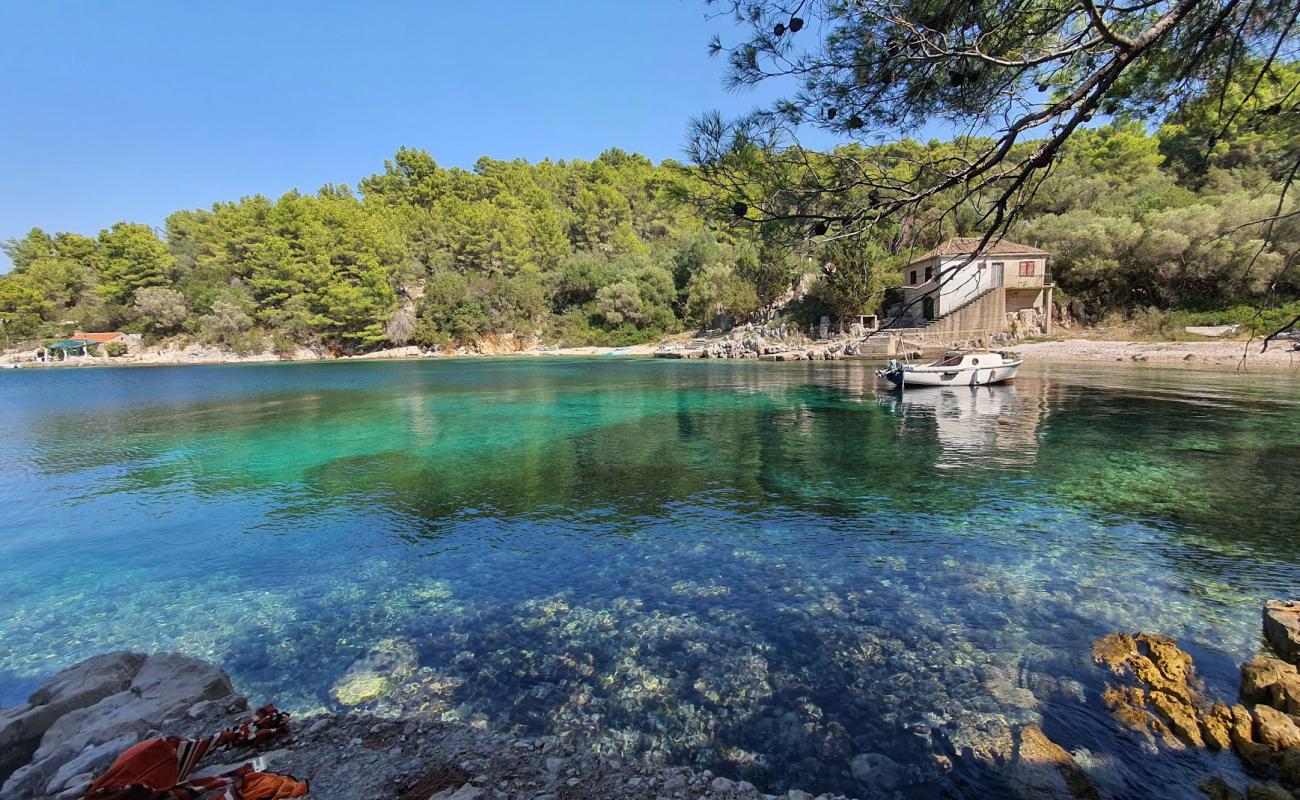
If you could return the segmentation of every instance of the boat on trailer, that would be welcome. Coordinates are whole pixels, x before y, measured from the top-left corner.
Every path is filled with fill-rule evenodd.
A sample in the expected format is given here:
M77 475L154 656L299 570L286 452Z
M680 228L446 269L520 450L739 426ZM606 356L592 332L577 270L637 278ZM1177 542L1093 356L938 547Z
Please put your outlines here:
M928 386L975 386L1002 383L1014 379L1023 361L1001 353L990 351L953 351L927 364L918 365L892 360L882 369L877 371L878 376L887 380L900 388Z

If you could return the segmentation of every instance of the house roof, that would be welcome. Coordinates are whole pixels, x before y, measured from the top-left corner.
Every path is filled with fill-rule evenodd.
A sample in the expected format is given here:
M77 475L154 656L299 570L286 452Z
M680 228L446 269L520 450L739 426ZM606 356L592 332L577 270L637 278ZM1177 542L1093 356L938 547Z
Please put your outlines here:
M120 332L82 332L78 331L72 335L77 339L84 340L95 343L106 343L125 336Z
M983 237L953 237L910 262L907 267L935 258L966 256L975 253ZM989 242L981 253L985 256L1016 255L1049 256L1047 252L1035 247L1002 239L996 239Z

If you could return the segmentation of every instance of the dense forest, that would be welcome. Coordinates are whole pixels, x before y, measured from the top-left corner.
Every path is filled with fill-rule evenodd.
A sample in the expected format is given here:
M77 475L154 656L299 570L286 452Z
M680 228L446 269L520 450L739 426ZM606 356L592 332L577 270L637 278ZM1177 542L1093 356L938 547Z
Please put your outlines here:
M0 317L9 344L63 335L75 329L138 331L151 340L180 337L251 351L287 351L302 343L344 353L405 344L448 346L506 333L566 344L643 342L672 332L770 314L778 306L794 317L887 309L903 263L947 236L972 234L982 197L961 198L956 213L911 218L861 237L837 238L821 229L747 223L744 207L718 204L692 168L611 149L592 161L479 161L472 170L440 167L424 150L404 149L355 188L329 185L310 195L291 192L275 200L259 195L171 214L162 230L122 221L94 236L33 230L4 244L14 268L0 278ZM1255 222L1298 207L1284 192L1278 157L1296 147L1293 120L1239 130L1216 101L1188 106L1156 131L1128 118L1078 132L1012 229L1015 237L1051 251L1059 297L1093 313L1133 315L1159 328L1173 311L1190 319L1245 319L1253 308L1280 308L1300 297L1300 279L1290 267L1300 247L1300 216ZM859 160L903 171L946 150L959 157L971 140L848 147ZM1300 68L1275 67L1272 95L1295 92ZM808 289L791 302L795 284Z

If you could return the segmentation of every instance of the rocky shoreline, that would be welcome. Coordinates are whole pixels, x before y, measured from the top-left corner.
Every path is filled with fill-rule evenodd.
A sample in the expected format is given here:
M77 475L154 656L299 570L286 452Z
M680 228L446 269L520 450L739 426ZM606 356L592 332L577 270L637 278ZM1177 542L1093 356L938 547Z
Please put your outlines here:
M658 798L719 800L850 800L843 796L791 790L781 796L761 794L753 785L712 774L599 755L557 737L514 737L473 725L445 723L428 718L383 718L361 713L334 713L293 720L289 735L258 750L246 748L212 753L194 776L216 775L255 759L258 767L306 779L317 800L599 800L654 800ZM24 706L0 711L0 800L71 800L82 797L92 779L137 741L161 736L202 737L233 726L248 716L249 703L220 668L176 653L152 654L118 652L97 656L63 670L40 687Z
M497 338L450 350L428 350L413 346L396 347L350 356L337 357L303 347L287 354L263 353L240 355L228 349L206 345L151 347L114 358L88 358L48 364L22 364L30 368L121 366L165 366L334 361L404 360L509 356L654 356L673 359L755 359L765 361L812 361L863 358L883 361L888 357L873 337L844 335L816 341L796 336L785 339L766 336L763 331L739 329L723 335L691 340L678 337L653 344L565 347L547 345L535 340ZM1300 369L1300 353L1277 344L1261 354L1258 341L1248 348L1245 341L1140 342L1075 337L1059 340L1015 341L1015 351L1028 360L1049 363L1128 362L1231 369L1271 368ZM31 353L7 353L1 358L32 357Z
M238 746L210 754L195 777L223 774L244 763L309 781L313 799L336 800L848 800L845 795L813 794L796 788L774 796L743 780L599 752L568 735L514 736L491 730L481 723L448 722L429 715L382 716L355 710L294 719L288 734L271 740L258 750ZM1099 699L1147 756L1203 750L1235 753L1244 772L1209 775L1198 786L1209 800L1296 800L1300 795L1300 601L1270 601L1264 608L1264 635L1277 657L1262 654L1241 666L1240 702L1231 706L1203 698L1192 658L1167 637L1114 632L1095 643L1092 657L1111 677ZM118 652L96 656L59 672L34 692L24 706L0 711L0 800L75 800L120 754L140 741L166 736L201 738L232 727L248 716L249 703L220 668L185 655ZM984 770L1009 798L1092 799L1114 796L1088 765L1051 740L1037 724L1028 723L954 745L942 760ZM901 766L878 754L864 754L847 764L868 798L915 797ZM341 686L364 693L374 684L375 664L365 660L354 666Z

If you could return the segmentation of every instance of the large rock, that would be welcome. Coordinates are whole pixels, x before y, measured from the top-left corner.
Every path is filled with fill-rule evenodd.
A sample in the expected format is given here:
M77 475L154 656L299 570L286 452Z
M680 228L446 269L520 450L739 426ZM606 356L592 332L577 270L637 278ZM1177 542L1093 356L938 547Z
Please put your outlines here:
M1272 750L1279 751L1300 748L1300 729L1292 718L1286 714L1269 706L1261 704L1254 708L1256 738Z
M123 749L169 720L180 717L197 702L234 696L235 692L227 674L210 664L178 654L161 654L148 657L130 682L129 688L107 696L92 705L75 709L61 716L48 727L29 763L15 771L0 789L0 800L20 800L45 789L63 766L92 748L114 742Z
M1263 631L1266 638L1275 651L1284 659L1294 664L1300 664L1300 599L1289 601L1269 601L1265 603L1263 615Z
M46 793L52 795L58 794L67 789L80 785L84 792L85 785L81 782L87 774L93 775L102 772L122 753L136 743L137 738L129 733L105 743L88 747L75 757L60 766L44 789Z
M1234 752L1249 765L1258 770L1267 769L1272 759L1272 754L1269 747L1254 740L1254 718L1249 710L1239 704L1231 707L1232 724L1230 736Z
M1233 718L1231 710L1225 705L1221 703L1216 703L1200 718L1201 733L1207 747L1216 751L1230 749L1232 745L1231 732L1233 724Z
M90 706L111 695L127 689L147 658L143 653L116 652L94 657L61 671L37 689L23 706L0 712L0 784L33 756L47 730L62 716L72 711Z
M1241 666L1241 693L1244 700L1253 703L1264 703L1290 714L1300 714L1300 668L1281 660L1264 656L1258 656Z
M1093 656L1096 663L1107 665L1116 676L1135 678L1140 686L1108 685L1102 698L1119 721L1129 727L1171 747L1205 747L1203 716L1211 711L1201 705L1192 684L1192 658L1177 647L1174 641L1165 637L1140 633L1135 637L1122 633L1112 633L1093 644ZM1215 742L1223 741L1223 731L1214 730ZM1214 728L1217 721L1211 718L1208 723Z

